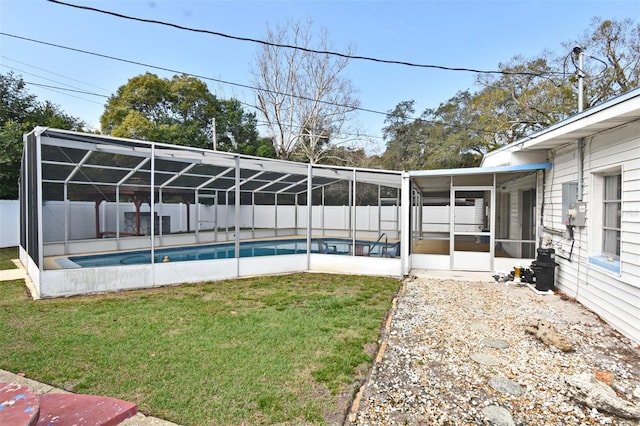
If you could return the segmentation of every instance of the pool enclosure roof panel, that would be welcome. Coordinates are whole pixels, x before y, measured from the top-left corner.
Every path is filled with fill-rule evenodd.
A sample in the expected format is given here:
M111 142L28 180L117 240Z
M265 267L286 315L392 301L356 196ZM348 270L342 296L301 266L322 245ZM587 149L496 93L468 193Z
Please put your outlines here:
M314 189L341 181L354 181L397 188L401 188L402 172L308 164L289 161L248 156L238 154L153 142L142 141L39 127L34 130L40 141L43 184L53 184L84 185L84 193L91 193L91 187L100 188L109 187L131 192L149 192L152 184L166 193L185 194L196 192L232 191L239 187L239 191L291 194L307 192L310 168L312 177L310 186ZM239 178L236 178L236 166L239 170Z

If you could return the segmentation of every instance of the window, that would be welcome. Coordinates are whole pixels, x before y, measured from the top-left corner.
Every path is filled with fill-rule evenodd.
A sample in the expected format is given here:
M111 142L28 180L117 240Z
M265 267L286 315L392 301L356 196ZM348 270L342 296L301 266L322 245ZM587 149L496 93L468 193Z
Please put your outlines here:
M598 267L617 274L621 274L621 235L622 189L622 172L620 168L599 171L591 175L592 190L591 195L590 231L589 236L590 246L589 263Z
M602 250L603 254L617 259L620 255L621 216L621 174L614 175L605 175L603 185L604 189L603 198L603 243Z

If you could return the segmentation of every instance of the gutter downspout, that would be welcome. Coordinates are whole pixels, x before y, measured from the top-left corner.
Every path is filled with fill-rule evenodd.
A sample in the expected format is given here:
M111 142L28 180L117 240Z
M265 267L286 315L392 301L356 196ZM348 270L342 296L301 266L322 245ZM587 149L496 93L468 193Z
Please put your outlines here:
M584 160L583 156L584 146L584 138L580 138L578 142L578 146L577 159L578 163L577 168L577 185L578 183L577 192L577 198L578 203L583 201L583 193L584 187L583 182L583 178Z

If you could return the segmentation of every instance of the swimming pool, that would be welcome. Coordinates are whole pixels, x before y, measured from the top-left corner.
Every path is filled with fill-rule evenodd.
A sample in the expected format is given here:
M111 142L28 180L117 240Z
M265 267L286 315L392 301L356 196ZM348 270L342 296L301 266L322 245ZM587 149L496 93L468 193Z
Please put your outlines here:
M154 252L154 263L235 258L235 243L225 243L157 249ZM59 266L63 268L79 268L109 266L143 264L151 263L151 250L138 250L123 252L77 256L55 259ZM239 257L250 257L295 254L305 254L307 250L307 239L300 238L296 239L249 241L240 242ZM311 253L318 253L342 255L347 255L351 254L353 243L351 239L315 238L311 240ZM399 256L399 243L375 243L371 241L356 240L356 255L394 257Z

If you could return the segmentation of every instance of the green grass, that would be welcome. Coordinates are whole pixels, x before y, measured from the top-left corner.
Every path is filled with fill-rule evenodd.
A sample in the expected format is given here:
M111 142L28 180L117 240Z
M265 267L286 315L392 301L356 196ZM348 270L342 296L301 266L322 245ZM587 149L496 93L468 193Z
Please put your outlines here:
M8 248L0 248L0 270L12 269L16 269L16 267L10 259L18 259L18 251L17 247L10 247Z
M290 275L225 281L84 297L32 301L27 298L22 281L0 282L0 351L0 369L24 373L27 377L75 392L112 396L136 403L142 413L167 419L184 425L301 423L320 424L341 421L346 404L344 391L350 396L354 386L373 359L373 350L383 319L398 285L395 279L317 274Z

